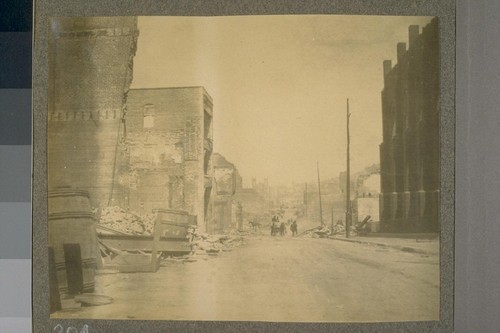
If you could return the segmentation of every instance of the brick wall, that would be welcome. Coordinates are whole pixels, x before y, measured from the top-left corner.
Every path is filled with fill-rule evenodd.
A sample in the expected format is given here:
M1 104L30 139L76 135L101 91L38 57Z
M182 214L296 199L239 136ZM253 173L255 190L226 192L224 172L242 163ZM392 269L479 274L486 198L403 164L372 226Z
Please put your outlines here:
M211 99L202 87L178 87L179 88L132 89L128 94L127 102L125 151L127 155L120 173L124 179L130 179L132 186L138 179L137 169L144 173L155 172L163 178L148 190L164 199L153 201L137 191L135 196L129 196L130 207L137 207L141 201L148 207L181 209L197 216L199 228L204 232L210 220L211 190L210 181L212 177L211 168L211 153L212 125L205 113L206 108L211 119L212 108Z
M48 167L49 187L70 186L90 190L92 206L114 205L120 196L114 189L115 166L120 157L117 150L122 130L122 115L125 99L132 77L132 61L135 54L138 33L136 17L87 18L59 18L51 20L51 30L49 52Z
M393 68L389 60L384 62L384 89L382 93L383 142L380 146L381 166L381 189L380 206L382 229L389 231L437 232L439 227L439 161L439 39L437 19L433 19L431 23L424 27L421 35L417 26L409 26L410 44L407 50L405 43L397 44L398 62Z

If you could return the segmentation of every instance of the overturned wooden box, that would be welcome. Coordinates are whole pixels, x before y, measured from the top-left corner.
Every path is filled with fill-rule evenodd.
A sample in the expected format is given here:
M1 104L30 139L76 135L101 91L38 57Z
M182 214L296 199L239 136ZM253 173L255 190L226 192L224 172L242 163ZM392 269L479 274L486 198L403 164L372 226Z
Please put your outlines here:
M121 272L154 272L158 270L159 266L159 260L163 252L174 254L189 254L192 250L192 239L189 229L196 225L196 216L189 215L186 211L163 209L158 209L156 218L153 235L131 235L103 227L97 227L100 246L112 254L103 258L103 264L105 269L115 269Z

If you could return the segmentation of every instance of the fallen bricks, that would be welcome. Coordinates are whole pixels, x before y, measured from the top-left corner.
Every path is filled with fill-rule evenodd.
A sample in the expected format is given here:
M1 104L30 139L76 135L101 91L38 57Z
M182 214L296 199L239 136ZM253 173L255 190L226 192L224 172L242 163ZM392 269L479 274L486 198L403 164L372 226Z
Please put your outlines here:
M151 235L153 228L156 215L154 214L146 214L145 216L141 217L129 211L118 206L109 206L111 207L106 207L99 210L94 210L94 212L98 217L98 224L125 233L135 235Z
M199 254L198 255L203 253L214 254L221 252L227 252L228 248L231 248L239 246L245 243L245 238L241 236L235 236L226 234L218 235L209 235L205 233L199 234L198 235L195 230L192 243L193 247L194 255Z
M123 233L129 235L151 235L153 230L156 214L151 214L141 217L125 209L118 206L112 206L93 211L97 217L98 225L102 226L110 232ZM235 230L231 230L228 234L220 234L212 235L205 233L198 233L197 228L189 228L188 233L188 238L190 238L191 248L191 255L208 255L215 256L222 252L230 252L231 248L239 246L245 243L244 236L249 232ZM169 253L165 252L163 260L170 259L171 263L178 259L174 253ZM194 259L181 258L181 262L192 262Z

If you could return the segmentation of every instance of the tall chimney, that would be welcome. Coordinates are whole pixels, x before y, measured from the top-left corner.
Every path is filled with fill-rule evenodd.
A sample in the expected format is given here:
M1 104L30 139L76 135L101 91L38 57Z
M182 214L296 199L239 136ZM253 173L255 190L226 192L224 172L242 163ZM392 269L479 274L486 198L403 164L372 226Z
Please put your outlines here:
M384 78L386 77L391 70L392 68L392 61L390 60L384 60L383 63L383 70Z
M400 63L402 58L406 51L406 43L401 42L397 44L397 57L398 63Z
M409 48L412 47L412 46L419 35L419 26L417 25L410 25L409 28Z

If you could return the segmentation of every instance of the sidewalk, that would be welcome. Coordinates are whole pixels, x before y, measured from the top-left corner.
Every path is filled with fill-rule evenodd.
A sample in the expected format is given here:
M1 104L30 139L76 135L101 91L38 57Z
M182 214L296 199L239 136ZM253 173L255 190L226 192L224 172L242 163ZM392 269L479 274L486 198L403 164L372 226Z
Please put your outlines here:
M330 239L355 243L376 245L382 247L392 248L398 250L415 253L431 255L439 255L439 239L436 235L433 239L419 237L419 235L414 235L418 237L407 237L410 235L404 235L404 237L395 237L394 235L382 237L374 236L376 235L366 236L352 236L346 239L345 235L336 235L334 236L330 236Z

